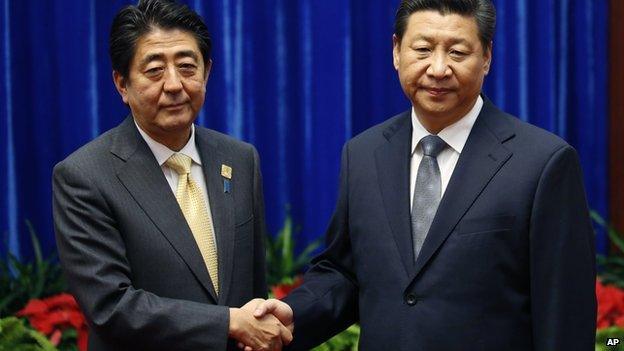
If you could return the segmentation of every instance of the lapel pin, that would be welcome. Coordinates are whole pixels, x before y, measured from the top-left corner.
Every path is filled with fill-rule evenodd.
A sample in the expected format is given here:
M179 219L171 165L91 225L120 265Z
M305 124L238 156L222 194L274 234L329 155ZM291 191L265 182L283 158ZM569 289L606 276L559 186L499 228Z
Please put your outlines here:
M221 170L221 174L224 179L223 178L223 182L224 190L223 188L224 193L230 193L231 191L231 187L232 169L231 167L224 164L222 164Z
M231 180L232 176L232 169L231 167L224 164L222 164L221 169L221 175L225 178L229 180Z

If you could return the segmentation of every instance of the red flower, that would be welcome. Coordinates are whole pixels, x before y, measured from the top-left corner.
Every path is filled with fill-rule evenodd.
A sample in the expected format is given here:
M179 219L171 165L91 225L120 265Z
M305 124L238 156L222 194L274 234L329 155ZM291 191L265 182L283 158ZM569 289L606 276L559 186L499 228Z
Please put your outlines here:
M79 308L76 301L72 295L65 293L49 297L44 300L47 305L51 308L61 308L77 310Z
M291 284L278 284L274 286L271 287L271 291L275 298L277 299L281 299L288 295L290 292L302 284L303 280L302 276L298 275L299 276L296 276Z
M62 337L62 333L60 330L56 329L50 336L50 340L53 345L57 347L60 342Z
M596 294L598 302L597 325L597 329L600 329L616 325L624 327L624 291L614 286L609 286L603 285L600 281L596 281Z
M76 329L77 333L77 343L80 351L87 351L87 337L88 333L85 318L72 295L64 293L40 300L36 299L30 300L26 306L16 314L18 316L27 318L33 327L50 338L51 342L56 346L61 341L62 331L71 328Z

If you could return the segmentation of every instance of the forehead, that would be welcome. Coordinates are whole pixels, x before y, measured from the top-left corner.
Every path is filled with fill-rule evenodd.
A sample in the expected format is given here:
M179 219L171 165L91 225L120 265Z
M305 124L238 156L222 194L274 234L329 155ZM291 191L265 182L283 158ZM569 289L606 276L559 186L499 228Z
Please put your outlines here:
M452 13L450 14L442 14L437 11L428 10L426 11L418 11L410 15L404 36L410 40L416 40L422 37L439 40L462 40L470 42L479 42L478 28L477 23L474 17L461 15Z
M176 29L169 29L155 28L140 37L137 41L135 49L134 62L137 63L148 57L163 57L175 56L180 53L187 52L194 52L199 61L202 59L197 41L193 34L187 31Z

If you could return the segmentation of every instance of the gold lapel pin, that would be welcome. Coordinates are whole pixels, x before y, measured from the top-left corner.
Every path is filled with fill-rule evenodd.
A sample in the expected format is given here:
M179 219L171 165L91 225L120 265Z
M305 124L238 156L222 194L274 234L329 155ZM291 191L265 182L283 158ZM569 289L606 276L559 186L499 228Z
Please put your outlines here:
M229 179L231 180L232 176L232 169L231 167L224 164L222 164L221 170L221 174L224 178Z

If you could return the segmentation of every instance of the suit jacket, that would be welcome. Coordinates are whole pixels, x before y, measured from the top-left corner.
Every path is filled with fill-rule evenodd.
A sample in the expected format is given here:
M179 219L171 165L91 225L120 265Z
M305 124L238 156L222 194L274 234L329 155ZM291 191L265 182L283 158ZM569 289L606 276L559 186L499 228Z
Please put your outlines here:
M295 328L293 349L308 349L354 322L361 323L360 350L544 350L593 350L596 318L594 237L588 213L579 163L575 150L558 137L503 113L486 99L458 161L418 258L414 262L410 224L409 171L411 136L410 112L406 112L366 131L348 142L343 149L338 203L327 232L327 250L313 260L313 267L306 273L303 285L285 299L294 310Z
M264 237L264 207L257 151L252 146L211 130L196 127L196 142L202 161L218 249L220 294L217 298L199 249L161 169L149 148L138 132L132 118L128 117L124 122L81 148L54 167L53 181L55 230L60 259L70 287L86 316L90 327L89 350L236 350L232 340L228 341L229 317L228 306L240 306L253 298L266 296ZM225 192L221 170L222 163L233 168L230 192Z

